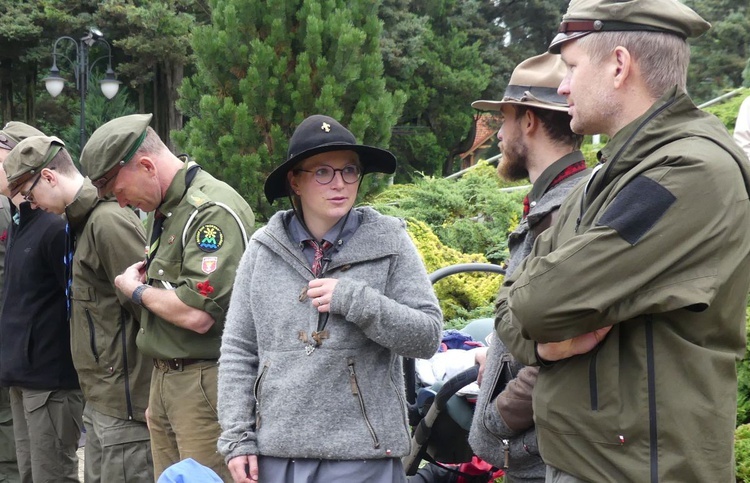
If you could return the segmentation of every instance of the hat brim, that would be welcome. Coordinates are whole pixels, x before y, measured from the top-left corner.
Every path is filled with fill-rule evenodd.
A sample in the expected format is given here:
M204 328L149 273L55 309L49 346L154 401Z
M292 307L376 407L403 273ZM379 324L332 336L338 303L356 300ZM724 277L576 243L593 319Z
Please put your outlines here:
M264 185L264 193L270 204L277 199L287 196L287 173L300 161L317 154L335 151L353 151L358 154L363 174L374 172L390 174L394 173L396 168L396 157L389 151L371 146L340 143L333 143L315 147L297 154L286 161L273 170L266 179Z
M553 39L550 44L548 48L548 52L554 54L560 54L562 44L569 41L580 38L589 34L593 32L589 31L581 31L583 32L563 33L558 33Z
M500 111L503 105L517 105L529 107L534 107L549 110L563 112L568 112L568 106L557 105L534 101L527 101L505 100L501 101L479 100L472 103L471 106L475 109L483 111Z

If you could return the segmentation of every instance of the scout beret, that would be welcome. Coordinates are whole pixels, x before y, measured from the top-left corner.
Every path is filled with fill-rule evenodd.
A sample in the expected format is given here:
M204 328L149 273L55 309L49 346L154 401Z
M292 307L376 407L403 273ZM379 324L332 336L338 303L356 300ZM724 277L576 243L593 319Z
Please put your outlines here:
M709 29L711 25L690 8L677 0L572 0L563 18L556 36L550 44L549 51L553 53L559 53L561 44L567 41L579 38L593 32L618 31L648 31L670 33L685 39L699 36Z
M545 53L522 61L514 70L501 101L485 100L480 100L472 102L472 107L479 110L492 111L499 111L504 104L514 104L551 110L567 112L568 108L566 97L558 94L557 89L566 74L566 67L560 56L549 53Z
M357 144L355 137L350 131L333 118L323 115L312 115L301 122L294 132L290 140L286 160L267 177L264 184L264 190L266 197L270 203L287 195L287 172L299 162L314 155L325 152L347 150L358 153L363 175L371 172L394 173L396 166L396 159L394 155L386 150L371 146Z
M33 136L44 136L44 133L33 127L22 122L12 121L6 124L0 131L0 147L9 150L11 149L25 138Z
M55 137L37 136L32 136L23 140L12 149L7 158L3 164L8 180L8 185L11 192L11 197L16 195L27 181L49 164L52 159L64 146L64 142Z
M147 128L153 116L152 114L135 114L116 118L106 123L96 130L86 144L81 154L80 163L89 178L94 182L101 178L113 169L124 166L131 159L146 137Z

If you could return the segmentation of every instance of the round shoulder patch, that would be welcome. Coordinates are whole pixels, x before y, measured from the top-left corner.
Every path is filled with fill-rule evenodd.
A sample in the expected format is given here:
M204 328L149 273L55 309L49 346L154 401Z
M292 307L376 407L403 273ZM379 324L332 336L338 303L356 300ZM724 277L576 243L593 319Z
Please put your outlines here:
M217 251L222 246L224 241L223 234L220 228L213 224L203 224L198 230L196 234L196 243L200 250L209 253Z

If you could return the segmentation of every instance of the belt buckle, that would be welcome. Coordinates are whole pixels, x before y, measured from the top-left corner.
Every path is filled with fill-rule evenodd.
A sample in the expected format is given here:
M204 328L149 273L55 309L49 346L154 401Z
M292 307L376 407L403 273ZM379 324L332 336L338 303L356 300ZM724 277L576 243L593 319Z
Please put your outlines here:
M183 359L181 359L174 358L167 361L170 368L175 371L182 371L184 367L184 364Z

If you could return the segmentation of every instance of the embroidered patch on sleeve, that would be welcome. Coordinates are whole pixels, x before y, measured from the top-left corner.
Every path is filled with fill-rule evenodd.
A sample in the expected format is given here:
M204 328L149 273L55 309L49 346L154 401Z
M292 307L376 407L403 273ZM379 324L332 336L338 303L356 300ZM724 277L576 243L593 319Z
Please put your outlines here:
M198 230L196 234L196 243L200 250L209 253L217 251L224 243L223 233L219 227L213 224L203 224Z
M200 294L206 297L211 294L214 290L214 287L211 286L209 280L204 281L206 282L199 282L196 284L196 288L197 288Z
M203 273L209 274L215 271L217 268L218 257L203 257L202 262L201 269Z
M645 176L639 176L633 180L617 194L614 200L597 223L598 226L607 226L615 230L626 241L632 245L636 244L642 237L648 233L676 200L675 196L668 190L655 181Z

